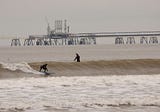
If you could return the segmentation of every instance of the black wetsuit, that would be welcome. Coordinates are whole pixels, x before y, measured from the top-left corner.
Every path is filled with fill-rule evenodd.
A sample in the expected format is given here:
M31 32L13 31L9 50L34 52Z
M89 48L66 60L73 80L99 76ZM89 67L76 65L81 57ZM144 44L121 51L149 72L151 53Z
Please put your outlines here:
M79 54L76 54L76 56L74 60L74 61L77 60L77 62L80 62L80 58Z
M48 71L47 66L47 64L43 64L45 65L41 65L40 68L40 73L42 69L43 71L44 69L44 72Z

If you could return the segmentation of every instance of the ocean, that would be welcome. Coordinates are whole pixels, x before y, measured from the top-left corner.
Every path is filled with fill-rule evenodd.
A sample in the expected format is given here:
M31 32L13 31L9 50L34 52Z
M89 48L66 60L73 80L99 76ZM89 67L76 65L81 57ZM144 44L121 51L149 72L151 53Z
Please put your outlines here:
M29 112L85 112L144 112L160 112L160 82L159 84L160 76L158 75L141 75L119 76L113 75L115 76L99 76L95 77L91 76L67 77L57 77L29 78L11 79L1 80L0 83L1 87L0 88L0 111L3 112L22 112L20 111Z
M0 112L160 112L160 68L159 70L160 63L160 52L159 45L90 45L88 46L61 46L39 47L10 47L6 46L0 47ZM44 73L39 72L39 66L45 63L49 64L48 65L50 76L45 76ZM81 55L81 62L79 63L73 61L76 51Z

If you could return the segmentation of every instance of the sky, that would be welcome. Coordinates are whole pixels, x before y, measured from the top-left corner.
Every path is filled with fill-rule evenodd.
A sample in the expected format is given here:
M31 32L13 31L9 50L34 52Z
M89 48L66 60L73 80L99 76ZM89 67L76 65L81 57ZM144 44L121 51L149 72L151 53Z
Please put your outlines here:
M54 28L54 20L62 20L67 19L68 24L70 27L70 32L74 33L85 32L116 32L139 31L160 31L160 0L0 0L0 36L16 36L20 37L24 36L26 37L29 35L39 35L46 34L47 23L45 17L50 24L51 28Z

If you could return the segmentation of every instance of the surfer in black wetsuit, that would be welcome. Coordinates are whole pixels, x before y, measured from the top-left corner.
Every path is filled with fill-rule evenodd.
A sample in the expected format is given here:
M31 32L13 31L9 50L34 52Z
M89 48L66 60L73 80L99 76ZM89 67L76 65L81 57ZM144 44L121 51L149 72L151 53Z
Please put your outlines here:
M45 65L41 65L40 68L40 73L42 69L43 71L44 69L44 72L48 71L47 66L49 64L43 64Z
M76 54L76 58L75 56L74 61L80 62L80 56L77 52Z

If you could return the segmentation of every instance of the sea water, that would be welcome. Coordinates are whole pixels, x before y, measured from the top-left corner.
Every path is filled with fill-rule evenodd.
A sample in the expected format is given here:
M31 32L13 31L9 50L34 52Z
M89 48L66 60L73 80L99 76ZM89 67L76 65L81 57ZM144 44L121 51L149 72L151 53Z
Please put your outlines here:
M160 112L160 75L129 75L121 76L113 75L111 76L97 76L95 77L91 76L77 77L53 77L31 78L21 78L1 80L0 83L0 112L13 112L17 111L34 112Z
M135 75L126 75L120 76L116 75L102 76L108 74L100 74L101 76L92 77L94 76L73 77L50 77L32 78L28 77L24 78L6 79L0 80L0 112L160 112L160 75L141 75L143 74ZM113 46L99 46L84 46L46 47L9 47L5 48L1 47L0 62L8 62L6 63L1 63L3 67L8 69L15 70L17 69L22 71L36 74L37 72L33 70L24 63L18 63L20 64L12 63L9 62L20 62L24 61L28 62L51 61L49 60L56 61L54 60L63 61L73 61L74 56L76 52L80 52L82 61L87 60L97 60L120 59L159 59L160 53L159 45L133 45ZM28 69L23 68L23 66L27 66Z

